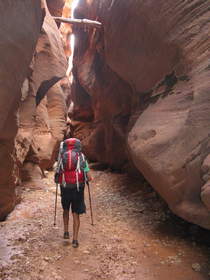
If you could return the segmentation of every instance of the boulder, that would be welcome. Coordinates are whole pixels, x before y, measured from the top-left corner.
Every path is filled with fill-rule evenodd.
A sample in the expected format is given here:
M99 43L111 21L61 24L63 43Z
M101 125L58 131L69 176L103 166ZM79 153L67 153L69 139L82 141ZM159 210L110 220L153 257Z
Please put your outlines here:
M42 179L44 174L43 173L40 168L38 164L30 162L25 162L21 170L21 177L23 182L26 181L26 182L30 181L30 183L33 183L34 181L35 186L36 186L38 182L40 186L41 184L41 179ZM33 184L30 184L30 188L31 186Z
M90 152L92 158L120 168L130 159L153 187L166 201L173 212L191 222L210 229L209 201L204 193L200 195L202 187L208 178L203 176L202 165L209 152L210 137L209 130L210 123L209 72L208 57L209 33L209 1L179 1L175 0L129 1L114 0L106 1L81 1L74 15L100 21L103 25L103 31L74 29L77 43L74 55L74 78L77 88L73 88L72 99L74 106L72 113L73 119L82 122L81 131L76 130L77 135L82 134L85 122L90 128L89 119L84 118L87 111L92 112L92 132L86 134L85 149Z

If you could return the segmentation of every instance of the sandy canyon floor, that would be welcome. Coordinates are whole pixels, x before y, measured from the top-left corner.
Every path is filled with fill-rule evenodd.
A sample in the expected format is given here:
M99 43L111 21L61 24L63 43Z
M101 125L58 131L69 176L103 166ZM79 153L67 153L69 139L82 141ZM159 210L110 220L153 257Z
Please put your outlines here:
M132 181L127 175L123 174L112 173L108 170L102 171L93 170L94 180L91 184L95 226L91 226L88 196L86 189L86 196L87 214L81 216L80 245L77 249L72 248L70 240L63 240L62 212L59 196L58 201L57 226L53 227L55 192L55 185L53 181L53 173L49 172L46 178L34 185L23 185L22 201L4 223L0 223L0 280L7 280L93 280L101 279L112 280L201 280L210 279L210 234L196 226L188 224L175 216L168 210L166 205L150 187L147 183L137 179ZM72 225L72 219L70 219L70 233Z

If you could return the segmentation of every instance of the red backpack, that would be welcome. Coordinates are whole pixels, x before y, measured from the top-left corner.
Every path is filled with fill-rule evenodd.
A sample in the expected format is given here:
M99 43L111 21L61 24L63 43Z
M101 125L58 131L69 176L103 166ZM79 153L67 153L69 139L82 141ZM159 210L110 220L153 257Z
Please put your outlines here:
M85 157L81 151L81 143L79 139L73 138L69 138L62 142L60 150L60 162L59 164L60 168L59 175L60 173L59 179L59 183L63 185L64 186L67 184L77 184L77 188L79 183L81 183L85 182L84 167L85 169L86 163Z

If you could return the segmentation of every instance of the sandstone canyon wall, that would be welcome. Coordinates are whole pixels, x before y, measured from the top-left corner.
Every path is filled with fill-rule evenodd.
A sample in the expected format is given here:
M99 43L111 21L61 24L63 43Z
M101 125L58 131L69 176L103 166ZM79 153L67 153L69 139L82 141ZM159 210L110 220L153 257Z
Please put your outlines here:
M28 67L32 58L41 28L44 14L42 9L40 1L26 1L5 1L0 3L1 17L1 43L0 45L1 65L0 69L1 73L1 83L0 92L1 96L0 103L1 111L0 142L1 148L0 157L1 161L0 172L0 189L1 193L0 200L0 217L2 218L14 207L15 195L14 187L15 183L14 166L15 168L14 145L14 140L18 127L17 113L18 107L18 103L21 98L21 88L24 80L28 73ZM27 15L25 12L27 10Z
M1 147L0 156L1 161L0 172L0 219L4 219L7 214L14 208L17 197L17 187L20 183L20 179L30 180L34 177L41 177L44 169L51 167L55 156L55 151L60 140L62 140L66 129L66 104L67 94L59 80L65 77L67 66L67 61L64 50L60 32L48 9L47 4L48 4L52 15L54 11L61 14L64 1L38 1L26 0L16 1L3 1L0 5L1 17L0 21L1 25L0 49L1 61L0 69L1 73L0 77L1 81L0 89L1 125L0 143Z
M103 31L74 28L76 39L73 70L74 78L72 89L72 99L74 106L70 113L74 135L81 138L89 158L105 163L117 168L122 168L133 162L138 169L167 202L169 206L176 214L193 223L210 229L210 202L209 198L210 190L209 175L210 165L208 156L210 149L210 110L208 49L209 43L209 2L205 0L201 1L155 0L150 1L98 0L80 0L74 16L80 18L87 18L100 21L103 25Z
M46 14L39 39L37 43L33 60L30 66L32 74L25 80L22 90L23 96L19 112L19 127L18 134L16 138L16 148L18 163L21 166L24 162L24 166L22 174L23 180L38 179L36 174L33 169L39 170L39 178L41 179L43 170L51 167L54 161L55 149L63 138L66 127L65 121L66 117L65 95L60 84L59 80L65 77L67 66L67 61L64 52L60 33L55 22L46 8ZM48 3L53 3L56 1L48 1Z

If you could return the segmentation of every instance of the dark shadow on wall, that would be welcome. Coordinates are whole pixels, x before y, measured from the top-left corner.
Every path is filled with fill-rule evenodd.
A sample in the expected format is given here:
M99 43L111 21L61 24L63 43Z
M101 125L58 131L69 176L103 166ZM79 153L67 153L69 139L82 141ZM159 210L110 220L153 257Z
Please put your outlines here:
M44 97L48 90L62 78L58 77L53 77L52 79L43 81L39 87L36 95L36 106L38 106L41 101Z

